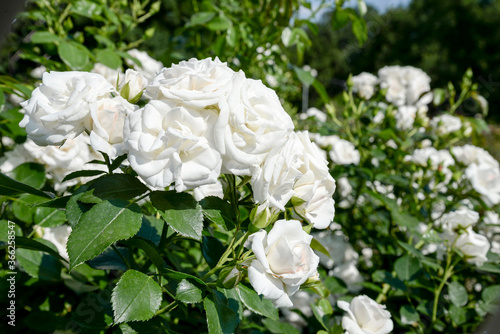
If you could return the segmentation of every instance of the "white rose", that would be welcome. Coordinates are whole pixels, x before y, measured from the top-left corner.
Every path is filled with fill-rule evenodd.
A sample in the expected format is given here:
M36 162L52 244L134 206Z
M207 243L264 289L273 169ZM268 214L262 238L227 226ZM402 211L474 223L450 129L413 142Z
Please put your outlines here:
M196 200L196 201L200 201L204 198L206 197L213 196L218 197L222 199L223 197L223 187L221 182L217 181L216 183L204 185L197 187L193 189L193 193Z
M489 165L495 168L499 168L499 164L497 160L491 156L491 154L482 148L473 145L468 144L458 147L452 147L451 151L456 160L461 163L467 166L473 163L480 165L485 164Z
M190 106L200 108L204 108L217 105L220 101L231 89L231 80L236 73L228 67L226 63L222 63L218 58L213 59L207 58L203 60L198 60L193 58L188 61L183 61L168 68L163 69L152 81L146 88L145 95L151 99L166 99L174 101L182 105Z
M327 115L322 111L318 109L313 107L314 108L309 108L305 113L301 113L300 115L300 119L303 120L308 119L306 118L312 117L316 118L318 121L322 122L326 122L327 118Z
M396 123L396 128L400 130L407 130L411 129L414 123L415 119L417 115L417 107L413 106L400 106L397 110L395 117Z
M338 301L337 306L348 313L342 317L342 328L350 334L389 334L393 329L393 323L391 319L391 314L385 309L385 305L381 305L365 295L361 295L353 298L351 303L344 301Z
M124 125L126 117L137 108L119 95L118 97L101 99L91 108L91 119L86 125L86 129L90 131L90 144L94 150L106 153L112 158L114 158L127 152L126 151L124 140Z
M126 85L128 84L129 92L128 96L126 96L127 100L131 100L141 93L145 88L148 84L148 80L139 72L131 69L127 69L123 77L120 77L120 90Z
M334 142L331 149L328 154L331 160L335 163L341 165L346 165L351 164L358 165L360 161L360 153L351 142L339 138L336 142Z
M493 167L488 164L480 164L472 163L465 171L466 176L470 181L472 186L478 193L482 195L483 200L489 205L495 205L500 203L500 169L497 167Z
M466 207L462 207L457 210L449 213L444 214L437 222L439 224L445 229L451 231L455 230L459 228L466 228L471 227L475 225L479 219L479 213L470 209Z
M430 123L431 125L439 135L445 135L459 130L462 126L462 122L458 117L446 114L444 114L433 118Z
M213 137L211 133L216 116L215 111L205 110L201 112L195 109L178 106L174 103L166 101L152 100L143 108L130 114L126 120L125 129L125 135L129 152L128 157L131 166L146 183L155 188L165 188L175 181L175 188L178 192L198 187L202 185L216 183L221 169L221 156L213 147L209 139Z
M128 59L125 60L128 66L131 66L132 68L140 73L149 81L153 80L162 69L164 67L162 63L152 58L144 51L140 51L136 49L133 49L126 52L141 63L139 65L132 60Z
M295 193L294 197L300 199L295 207L298 213L305 217L313 224L315 228L322 229L327 228L332 221L335 213L334 201L332 197L335 190L335 181L330 174L326 160L322 156L320 149L315 144L310 141L307 131L303 132L298 132L297 136L303 147L303 155L302 159L304 163L299 170L303 175L296 181L293 189Z
M364 281L363 277L356 266L354 262L346 262L348 263L343 263L335 267L332 272L332 276L337 277L341 279L345 282L349 291L356 293L363 289L361 285Z
M50 228L43 228L43 234L42 238L49 241L56 246L58 252L64 259L69 260L69 257L66 250L66 245L70 234L72 230L71 226L65 225L61 225L56 227Z
M373 96L375 89L375 87L378 82L378 78L374 75L370 73L366 72L361 73L352 77L353 85L353 92L356 92L361 97L367 100Z
M111 92L116 93L114 87L106 81L104 77L95 73L71 71L67 72L47 72L43 74L42 84L32 92L32 96L28 101L21 103L26 112L25 116L20 123L20 127L25 127L29 137L39 145L60 145L64 140L74 138L85 130L84 124L90 116L91 106L96 103L99 99L109 97Z
M257 293L262 295L267 299L272 300L277 307L289 307L294 306L290 298L307 279L316 275L319 258L314 253L310 245L312 237L303 231L301 223L295 220L278 220L268 234L262 230L250 236L251 248L256 257L248 269L248 276L251 284Z
M387 66L380 69L378 73L381 87L387 89L386 96L386 100L398 106L409 105L422 105L430 102L428 98L420 99L420 96L430 90L430 77L420 69L410 66Z
M30 73L31 76L36 79L42 79L43 73L45 73L47 70L45 66L41 65L41 66L34 68Z
M454 160L449 151L445 150L438 150L433 147L427 147L415 150L412 155L406 155L404 161L411 161L420 166L425 167L429 167L433 169L438 169L439 167L446 168L449 166L454 165Z
M477 266L483 266L481 265L488 260L486 256L490 248L490 244L488 240L485 236L479 234L473 231L472 228L468 228L465 233L459 235L455 242L455 247L463 253L466 257L466 261L473 264Z
M303 147L299 139L295 133L291 133L289 139L283 146L274 148L269 154L260 168L255 170L251 181L255 202L267 207L276 208L284 212L284 207L294 194L293 188L296 181L302 174L299 169L303 164Z
M342 177L338 179L337 180L337 185L340 195L342 198L346 198L352 194L353 189L347 177Z
M294 127L293 121L283 108L275 91L267 87L259 80L246 79L244 73L240 71L234 76L234 80L229 85L232 89L227 98L220 101L220 114L216 125L215 136L216 144L223 157L223 171L239 175L250 175L255 168L262 164L268 153L275 147L279 147L285 144Z

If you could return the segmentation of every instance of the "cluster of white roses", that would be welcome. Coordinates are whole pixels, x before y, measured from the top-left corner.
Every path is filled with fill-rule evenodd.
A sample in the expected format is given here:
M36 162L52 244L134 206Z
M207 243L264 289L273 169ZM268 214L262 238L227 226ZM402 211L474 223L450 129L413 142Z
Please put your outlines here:
M291 198L296 211L317 228L324 229L333 221L335 182L329 172L328 165L319 148L311 142L307 132L295 132L292 120L283 108L277 95L259 80L248 79L242 71L234 72L225 63L207 58L203 60L191 59L161 70L155 75L145 76L133 70L122 73L100 66L93 69L95 73L81 72L49 72L43 74L41 85L33 91L31 99L22 104L26 114L20 125L26 127L29 136L37 145L62 145L88 133L90 144L94 150L106 153L111 159L126 153L130 165L149 186L160 190L173 185L178 192L206 187L219 188L218 178L223 173L250 177L255 200L264 216L283 210ZM277 221L269 234L262 230L252 235L248 244L257 256L248 269L250 281L257 292L274 301L277 306L292 306L290 298L305 281L316 276L319 260L310 247L312 237L303 231L300 221ZM145 105L141 108L136 104L144 91Z
M397 108L394 116L396 121L396 127L400 130L407 130L411 129L416 119L420 119L424 123L428 122L426 114L428 110L427 105L432 102L433 96L430 85L431 78L422 70L411 66L388 66L381 68L378 72L378 76L365 72L352 77L353 91L357 93L361 97L368 100L374 95L377 90L383 91L386 101L392 104ZM384 115L380 112L376 121L380 123L380 118Z
M225 63L207 58L201 61L194 59L163 69L149 82L139 73L128 70L122 80L117 80L118 88L111 83L114 73L106 77L98 73L78 72L44 72L41 86L34 90L31 99L23 103L25 116L20 125L26 127L29 138L39 145L58 145L85 132L89 133L90 143L93 149L107 154L112 158L126 153L131 166L146 183L155 188L164 188L174 184L177 192L215 183L222 172L242 176L251 176L255 200L262 209L281 210L292 197L298 198L296 209L318 228L326 228L333 219L334 211L333 195L335 183L318 148L310 142L307 133L294 133L292 120L282 107L277 95L260 81L246 78L243 72L234 72ZM143 88L147 103L141 108L132 103L140 95ZM123 94L124 86L127 94Z

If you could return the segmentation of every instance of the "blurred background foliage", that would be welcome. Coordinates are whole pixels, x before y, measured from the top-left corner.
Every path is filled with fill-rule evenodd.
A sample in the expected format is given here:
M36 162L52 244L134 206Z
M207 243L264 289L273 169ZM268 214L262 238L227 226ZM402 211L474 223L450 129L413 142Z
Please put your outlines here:
M490 103L488 122L500 123L500 31L497 26L500 21L500 1L490 0L413 0L408 7L393 8L381 14L369 5L366 17L368 36L367 41L361 48L353 39L352 33L347 27L336 31L332 28L331 13L325 13L318 23L319 34L310 34L313 47L306 53L305 61L318 71L318 78L326 87L329 93L339 91L342 87L342 82L350 73L357 74L364 71L374 73L385 65L410 65L423 69L432 79L432 87L444 87L449 82L458 82L467 68L472 68L474 75L474 81L479 83L479 91ZM461 113L471 112L476 110L464 110L469 106L465 104Z

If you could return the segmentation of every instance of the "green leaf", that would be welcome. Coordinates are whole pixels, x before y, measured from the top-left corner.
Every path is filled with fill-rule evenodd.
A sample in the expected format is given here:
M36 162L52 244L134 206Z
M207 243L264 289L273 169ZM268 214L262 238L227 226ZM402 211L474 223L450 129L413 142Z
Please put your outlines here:
M312 85L320 96L321 100L326 104L327 104L330 102L330 98L327 92L325 86L318 80L316 78L312 84Z
M121 68L122 64L122 62L121 58L114 50L110 49L96 49L94 50L96 58L96 61L109 67L113 69L117 69Z
M494 285L486 288L482 291L481 296L484 302L488 304L496 304L500 303L500 285Z
M26 184L17 181L9 177L2 173L0 173L0 195L14 196L20 194L27 193L31 194L50 199L52 199L52 197L45 193L41 191Z
M82 263L102 253L105 249L118 240L127 239L135 235L139 230L141 226L142 215L140 207L136 204L120 200L112 200L98 203L87 212L82 215L79 221L73 230L68 240L67 248L70 261L70 270Z
M420 318L419 314L415 308L414 308L410 305L405 305L400 308L399 313L400 311L400 318L402 323L406 325L412 325L419 322Z
M294 70L298 78L303 84L308 86L312 85L315 80L314 76L308 71L306 71L300 68L301 67L294 66Z
M81 1L76 1L71 8L71 11L76 14L87 17L91 19L99 19L102 12L102 7L99 5L93 2L84 0L79 0Z
M129 270L123 274L113 291L112 296L112 305L114 313L114 320L115 324L132 321L142 321L147 320L153 317L160 306L162 299L162 294L161 287L150 277L138 271L133 270Z
M233 334L239 322L239 318L237 313L227 305L227 299L219 291L215 291L204 298L204 308L206 313L208 329L209 334Z
M326 287L330 292L332 294L337 294L339 295L348 293L348 289L344 281L332 276L328 276L324 279L324 283Z
M203 292L197 285L194 280L187 279L183 279L177 287L176 292L176 299L182 302L187 303L197 303L203 301Z
M344 9L340 8L336 8L336 9L333 14L332 21L333 29L336 30L340 29L347 25L349 21L351 16L350 12Z
M331 256L329 252L317 239L313 238L311 241L310 246L312 249L318 251L331 258Z
M466 305L468 301L468 295L466 290L464 286L457 282L451 282L448 286L448 293L452 304L458 307L462 307Z
M203 24L211 20L215 15L215 13L211 12L199 12L194 14L193 14L188 22L187 21L186 27L194 26Z
M110 248L106 249L105 251L94 258L86 262L91 267L95 269L102 270L114 270L127 271L128 267L126 262L124 260L130 261L130 253L128 249L124 247L116 247L121 256L117 254L115 250Z
M368 35L366 23L364 19L356 17L357 18L353 18L352 26L352 30L354 34L357 39L360 46L361 46L367 41Z
M396 260L394 267L395 272L396 270L397 275L401 280L405 281L409 281L413 279L415 275L420 269L420 265L419 260L415 258L408 255L405 255Z
M160 213L170 227L177 232L186 237L192 238L201 242L203 226L203 213L201 207L192 196L186 193L178 193L174 191L162 192L156 191L150 194L150 198L153 205Z
M208 29L215 31L227 30L231 25L232 23L227 17L223 16L219 16L214 18L206 25Z
M31 276L43 280L52 280L52 281L60 279L61 265L59 261L54 257L47 254L43 254L39 251L27 249L19 248L16 251L16 259L24 270L27 273Z
M136 247L143 250L160 272L165 272L166 264L161 255L157 247L150 241L137 236L136 236L128 240L123 241L124 244L130 247L131 246Z
M328 330L328 315L324 312L323 308L313 303L310 303L311 307L311 311L312 310L315 317L322 326L327 330Z
M267 318L262 320L262 321L266 327L271 333L278 334L300 334L300 333L295 327L290 324L283 322L281 322L277 320Z
M460 325L464 324L467 320L467 310L464 308L459 307L455 305L451 305L449 309L449 313L450 317L455 324L456 325Z
M82 170L80 171L72 172L64 177L63 182L66 181L76 178L81 177L89 177L99 175L107 172L103 171L97 170Z
M71 196L66 205L66 216L73 229L77 224L83 214L91 209L93 205L80 202L79 199L84 195L88 188L86 185L81 187Z
M214 268L217 264L220 258L226 249L222 243L216 238L209 236L202 236L202 253L210 268Z
M42 227L55 227L63 224L66 220L66 216L64 211L58 209L41 207L35 209L34 219L34 223Z
M218 197L214 196L209 196L204 198L200 202L200 204L203 209L203 213L204 217L214 223L220 228L224 230L228 231L232 230L235 226L236 217L234 212L232 211L231 206L228 202Z
M31 239L23 237L16 237L16 247L31 250L39 251L47 253L57 258L66 262L68 262L62 258L56 250L47 245L48 244L52 245L51 243L39 238L35 239Z
M62 39L56 35L55 35L48 31L36 31L31 37L31 41L33 44L54 43L60 42Z
M239 298L247 308L253 312L258 314L275 320L279 320L278 310L271 301L260 296L252 289L240 283L236 288L237 293Z
M83 70L89 62L89 58L88 51L84 46L75 42L71 42L63 41L58 46L58 53L60 57L66 65L68 65L71 69L76 70Z
M146 192L148 189L141 181L129 174L114 174L112 175L106 175L95 180L89 188L89 190L94 190L93 195L103 200L118 199L125 200L129 200Z

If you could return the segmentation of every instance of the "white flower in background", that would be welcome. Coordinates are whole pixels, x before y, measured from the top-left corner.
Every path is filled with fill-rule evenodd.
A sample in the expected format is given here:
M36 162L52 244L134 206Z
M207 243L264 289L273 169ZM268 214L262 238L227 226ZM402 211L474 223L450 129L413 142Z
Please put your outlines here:
M387 89L386 96L386 100L398 106L409 105L417 105L422 94L430 91L430 77L420 69L410 66L388 66L381 68L378 73L381 88ZM424 101L428 101L427 97Z
M215 130L215 138L216 146L223 158L223 172L228 172L238 175L251 175L253 170L262 164L268 153L275 147L280 147L285 144L294 128L293 121L283 108L275 91L267 87L259 80L247 79L242 71L233 76L234 80L226 86L233 87L225 100L219 101L220 111Z
M328 153L331 160L336 164L342 165L346 165L351 164L358 165L360 161L360 154L359 152L352 143L346 140L340 138L335 142L333 144L331 149Z
M194 188L193 191L196 201L201 201L203 198L211 196L220 197L218 198L223 198L223 190L222 183L218 180L216 183L204 185Z
M310 132L308 132L309 138L320 147L325 149L330 148L340 139L338 136L334 135L323 136L318 133Z
M49 178L53 179L55 191L60 192L71 186L88 181L93 178L78 178L63 182L64 177L72 172L89 169L98 170L106 170L106 166L97 164L89 165L86 163L94 159L102 159L101 155L93 151L89 145L90 140L86 133L83 133L76 138L66 140L64 144L60 146L39 146L28 138L25 143L15 146L13 150L5 153L5 156L0 166L0 171L7 174L20 164L27 162L35 162L44 165Z
M299 117L300 117L301 120L304 120L310 117L314 117L315 118L319 121L322 122L326 122L327 118L327 114L322 111L316 108L313 107L308 109L307 110L305 113L301 113Z
M372 121L374 124L378 124L382 123L385 118L385 113L381 110L377 110L376 113L373 118Z
M271 87L277 87L279 83L278 84L278 79L274 76L268 73L267 73L265 77L267 84Z
M459 117L454 116L446 114L444 114L433 118L430 123L433 129L440 135L446 135L458 131L462 127L462 123Z
M482 197L486 204L491 206L500 203L500 169L484 163L480 164L472 163L465 171L466 176L470 181L472 186Z
M215 111L205 110L201 112L196 109L180 106L173 102L155 100L148 102L145 107L130 114L126 121L125 128L125 135L129 152L128 157L131 166L146 183L155 188L165 188L175 181L175 189L179 192L208 184L216 183L220 174L221 162L220 154L213 147L213 143L208 139L213 137L212 132L217 115Z
M484 213L483 224L480 225L480 229L483 235L484 235L490 240L495 240L500 239L500 218L498 213L491 211L487 211Z
M295 220L278 220L268 234L264 229L251 235L248 240L256 257L248 269L248 276L251 284L257 293L272 301L278 307L290 307L294 305L289 297L296 293L300 287L307 279L316 275L319 258L314 253L310 245L312 237L303 231L301 223Z
M335 212L334 201L332 197L335 190L335 181L329 172L328 166L326 160L322 157L320 149L313 143L310 140L307 132L298 132L297 136L304 148L301 152L303 152L303 164L299 170L302 174L295 184L293 189L295 193L294 196L298 200L293 204L298 213L305 217L313 224L315 228L322 229L327 228L333 220Z
M67 253L66 246L69 236L72 230L71 226L65 225L60 225L60 226L49 228L43 228L43 234L42 238L49 241L55 245L57 249L59 254L65 259L69 261L69 257Z
M126 100L120 96L115 96L117 97L100 99L97 103L92 106L90 113L91 118L86 125L86 129L90 131L90 143L93 149L107 154L112 159L127 152L124 141L124 125L126 117L136 109L136 106L131 104Z
M334 266L339 266L345 263L357 263L359 256L350 244L346 240L346 236L338 232L336 234L328 230L316 232L311 234L320 244L328 250L330 257L318 251L314 252L319 256L320 262L326 269L333 269Z
M299 310L305 317L309 317L314 316L310 305L314 302L314 298L313 294L307 292L302 290L300 290L290 297L293 304L293 308ZM280 309L287 322L297 327L303 327L307 325L307 323L302 316L295 312L287 308Z
M214 106L214 108L227 93L232 90L232 86L231 82L235 72L217 58L213 60L210 58L199 60L193 58L188 61L183 61L168 68L164 68L150 83L150 85L146 87L145 96L151 99L166 99L174 101L181 105L199 108L204 108Z
M463 233L458 236L454 243L455 247L463 253L466 257L466 261L473 264L477 266L482 266L483 263L487 261L487 254L490 248L490 243L486 237L475 232L470 227Z
M436 223L440 224L442 228L449 231L453 231L459 228L463 229L474 226L478 222L479 218L479 213L470 209L466 207L460 207L458 210L444 214Z
M335 267L332 272L332 276L342 279L346 283L347 287L350 292L356 293L363 289L361 283L365 282L363 277L356 266L354 262L347 262Z
M338 192L342 198L346 198L352 194L353 189L347 177L342 177L336 180Z
M395 117L396 123L396 128L400 130L408 130L412 128L417 115L417 107L413 106L401 106L397 109Z
M473 163L480 165L485 164L492 166L490 167L498 168L499 164L497 160L491 156L491 154L482 148L469 144L462 146L456 146L451 148L451 152L457 161L467 166Z
M148 81L152 81L158 74L162 69L164 67L162 63L152 58L144 51L140 51L136 49L131 50L127 51L128 54L139 61L140 65L130 59L125 59L126 64L131 67L135 70L142 74Z
M342 327L348 334L389 334L393 329L393 322L391 319L391 314L385 309L385 305L381 305L377 303L372 299L365 295L361 295L353 298L351 302L341 301L337 302L338 307L348 313L342 317Z
M441 168L446 168L454 164L454 160L449 151L445 150L438 150L433 147L427 147L415 150L412 155L405 156L405 161L411 161L416 164L423 167L429 167L433 169Z
M30 73L31 76L36 79L42 79L43 74L47 71L46 67L42 65L41 66L34 68Z
M353 92L358 93L359 96L367 100L368 100L374 95L375 87L378 82L378 78L374 75L370 73L366 72L361 73L352 77L353 85Z
M70 71L66 72L47 72L43 74L42 85L34 90L30 99L21 105L25 110L25 116L20 123L20 127L25 127L29 138L39 145L60 145L67 139L71 139L77 136L85 130L84 124L89 120L91 107L100 99L110 97L110 93L116 93L114 87L106 81L104 77L95 73Z

